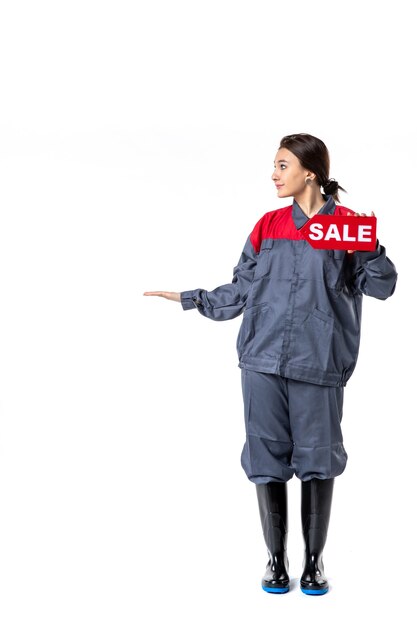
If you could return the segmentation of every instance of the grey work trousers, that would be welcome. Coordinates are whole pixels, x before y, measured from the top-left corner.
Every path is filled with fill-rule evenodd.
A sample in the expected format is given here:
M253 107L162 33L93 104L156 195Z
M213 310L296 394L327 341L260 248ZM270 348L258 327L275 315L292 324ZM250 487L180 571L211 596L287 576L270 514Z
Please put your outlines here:
M344 471L348 457L343 445L341 426L344 387L325 386L284 378L278 375L254 371L242 368L241 373L246 435L246 439L241 456L241 464L249 480L258 484L266 483L272 481L285 482L292 478L294 474L301 480L305 481L313 478L324 479L332 478L339 475Z

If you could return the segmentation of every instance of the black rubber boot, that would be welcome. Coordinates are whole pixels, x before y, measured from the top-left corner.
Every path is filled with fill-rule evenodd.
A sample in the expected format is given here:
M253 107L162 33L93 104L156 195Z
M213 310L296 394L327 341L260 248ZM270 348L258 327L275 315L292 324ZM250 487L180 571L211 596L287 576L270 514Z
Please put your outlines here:
M268 551L269 557L266 571L262 581L262 587L266 592L273 593L285 593L289 591L288 559L286 551L287 541L287 484L284 482L268 482L270 483L256 485L259 509L264 537Z
M302 525L305 547L304 571L300 580L301 591L309 595L324 595L328 590L328 582L324 575L323 558L322 554L326 541L331 508L334 479L320 479L314 478L308 481L302 481L301 508Z

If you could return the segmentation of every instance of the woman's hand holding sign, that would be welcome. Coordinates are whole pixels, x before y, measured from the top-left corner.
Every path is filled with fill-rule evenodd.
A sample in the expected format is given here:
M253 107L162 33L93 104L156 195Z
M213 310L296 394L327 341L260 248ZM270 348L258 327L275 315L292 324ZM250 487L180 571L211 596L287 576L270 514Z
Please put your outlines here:
M366 217L366 214L364 213L358 213L354 212L356 213L351 213L348 215L353 215L357 217L362 216L362 217ZM355 252L355 250L347 250L347 253L351 254ZM375 215L373 211L371 211L371 217L375 217Z

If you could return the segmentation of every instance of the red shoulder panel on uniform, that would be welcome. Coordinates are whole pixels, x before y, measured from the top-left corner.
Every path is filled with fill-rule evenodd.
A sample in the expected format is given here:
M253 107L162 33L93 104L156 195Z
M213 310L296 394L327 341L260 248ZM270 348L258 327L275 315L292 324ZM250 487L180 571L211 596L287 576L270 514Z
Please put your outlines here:
M302 239L302 237L296 228L292 218L292 204L286 207L268 212L257 222L250 236L251 241L256 253L259 253L262 240L269 238L284 239Z
M340 205L336 205L334 213L334 215L339 216L339 215L344 216L349 215L354 213L352 210L346 207Z

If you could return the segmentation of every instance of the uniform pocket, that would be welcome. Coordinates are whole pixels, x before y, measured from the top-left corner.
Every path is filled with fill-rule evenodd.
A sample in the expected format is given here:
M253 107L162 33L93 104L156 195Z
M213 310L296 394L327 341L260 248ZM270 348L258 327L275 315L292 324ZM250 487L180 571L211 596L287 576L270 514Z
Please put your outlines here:
M345 274L346 250L328 250L325 262L326 282L329 287L336 290L342 289L345 283Z
M260 249L257 260L257 264L255 269L254 278L255 280L261 278L266 275L270 272L270 261L271 257L270 253L273 246L273 240L267 239L262 241Z
M328 372L335 372L337 368L335 361L336 356L334 351L335 339L335 323L332 316L315 307L300 325L295 332L294 339L292 360L294 365L311 369L316 369Z
M244 311L242 323L237 337L236 348L240 359L241 353L249 354L256 349L256 343L262 339L262 334L263 322L269 310L269 304L265 302L258 305L248 308Z

